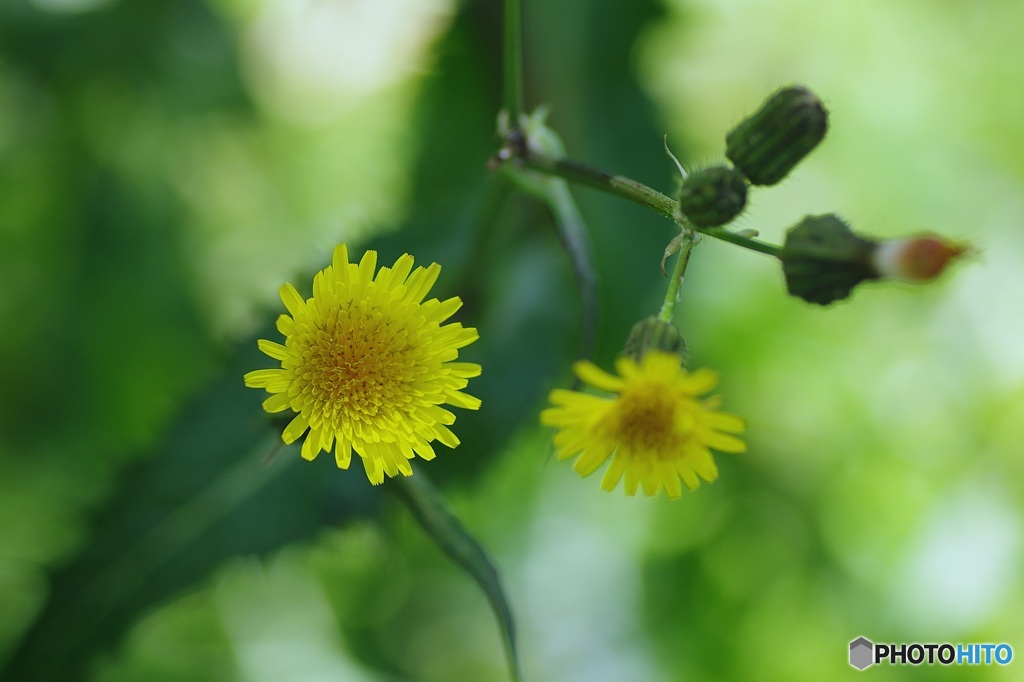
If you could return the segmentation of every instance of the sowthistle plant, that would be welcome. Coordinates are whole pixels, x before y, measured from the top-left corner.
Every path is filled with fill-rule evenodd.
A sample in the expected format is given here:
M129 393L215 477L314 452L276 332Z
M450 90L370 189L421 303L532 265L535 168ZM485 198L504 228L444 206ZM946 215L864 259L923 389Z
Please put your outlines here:
M505 0L505 103L497 121L502 144L488 165L525 192L548 204L556 215L572 202L565 183L586 185L639 204L674 222L679 229L663 255L676 257L660 310L636 323L611 374L583 358L572 367L579 380L604 396L578 390L554 389L539 421L556 429L553 440L557 459L575 458L574 470L586 477L608 463L600 486L610 492L624 479L625 494L681 496L682 486L692 489L719 476L712 452L744 453L742 418L719 410L719 397L702 398L718 384L718 374L709 369L688 369L684 338L674 323L674 311L687 265L702 234L778 260L789 294L823 307L848 297L858 284L871 280L931 281L968 248L929 234L884 241L858 235L836 214L806 216L789 229L781 247L758 239L754 230L732 230L728 226L744 211L750 191L779 183L824 140L828 127L828 110L809 88L797 84L780 89L725 136L724 155L728 162L685 174L673 198L635 181L568 158L557 133L546 125L543 109L526 116L522 105L520 0ZM368 250L357 264L349 263L346 245L338 246L332 264L314 276L312 297L304 300L289 283L280 288L287 314L277 320L285 344L260 340L260 349L282 366L246 373L245 385L270 392L263 409L272 413L290 410L295 414L281 436L286 444L306 435L300 454L307 460L333 448L339 468L348 468L353 450L361 459L371 484L413 475L412 458L434 459L433 441L454 448L460 441L448 427L456 420L446 406L477 410L481 401L461 391L482 367L457 361L458 349L478 339L476 330L445 321L462 305L458 298L424 300L441 271L437 264L413 270L413 258L406 253L391 267L376 268L376 253ZM468 537L469 549L450 539L467 535L449 514L424 511L435 500L418 488L407 488L400 495L453 557L470 570L489 595L505 630L513 677L520 678L510 611L483 552ZM570 251L586 248L585 234L562 235ZM593 278L581 271L583 259L573 258L582 286L592 286ZM658 254L651 254L653 276Z

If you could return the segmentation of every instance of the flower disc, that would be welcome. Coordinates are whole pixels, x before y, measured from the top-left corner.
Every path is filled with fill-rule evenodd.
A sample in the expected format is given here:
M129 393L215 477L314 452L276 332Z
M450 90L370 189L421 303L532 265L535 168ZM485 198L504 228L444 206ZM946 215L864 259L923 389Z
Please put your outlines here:
M291 284L282 285L280 294L289 314L280 316L276 326L285 338L284 345L260 339L259 349L282 364L280 368L257 370L245 374L246 386L265 389L272 394L262 405L271 414L289 409L297 413L281 436L289 444L306 433L301 456L312 461L321 451L334 449L338 467L348 468L353 450L361 457L370 482L378 485L386 476L413 474L409 460L417 455L430 461L436 455L430 443L435 440L453 448L460 442L448 428L456 419L443 405L478 409L481 401L460 391L482 370L478 364L457 362L458 350L479 338L476 329L463 327L460 323L441 324L462 306L459 298L423 300L441 272L438 264L413 269L413 257L405 253L391 268L382 266L375 276L377 252L368 250L358 264L349 263L345 245L336 247L332 264L314 276L313 296L305 301Z

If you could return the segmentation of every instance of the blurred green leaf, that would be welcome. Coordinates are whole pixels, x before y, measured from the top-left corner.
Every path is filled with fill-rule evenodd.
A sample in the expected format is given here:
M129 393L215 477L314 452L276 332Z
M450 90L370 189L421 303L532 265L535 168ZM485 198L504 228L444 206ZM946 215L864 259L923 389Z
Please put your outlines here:
M413 477L399 477L393 480L389 488L407 507L424 529L445 553L474 579L484 592L499 622L509 661L510 671L513 680L518 681L522 679L512 610L501 583L499 573L482 547L448 508L439 492L425 476L421 474Z
M582 329L579 356L588 359L592 353L598 324L599 307L598 292L598 280L594 262L593 249L585 222L565 180L522 169L514 163L507 163L502 166L503 173L522 191L544 204L549 211L561 244L569 258L579 291L582 305ZM565 149L559 135L545 124L546 111L539 109L528 117L525 131L529 145L555 157L564 156Z
M258 363L253 343L246 344L222 376L173 424L163 445L142 463L125 472L106 504L95 514L90 541L52 574L52 589L44 607L7 664L3 678L21 682L84 679L95 656L116 646L130 627L147 612L199 584L226 559L239 555L265 555L281 546L314 537L321 528L340 524L373 511L375 498L365 477L338 471L329 457L310 463L301 462L291 449L268 464L263 461L277 441L259 407L261 395L242 386L242 372Z

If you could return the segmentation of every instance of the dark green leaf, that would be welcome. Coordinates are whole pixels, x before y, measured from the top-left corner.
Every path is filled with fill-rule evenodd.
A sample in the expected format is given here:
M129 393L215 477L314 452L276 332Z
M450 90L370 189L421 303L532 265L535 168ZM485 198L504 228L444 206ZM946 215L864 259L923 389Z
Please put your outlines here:
M258 363L255 353L246 349L215 384L176 421L163 445L140 465L124 473L113 494L94 517L89 542L52 574L52 591L40 614L12 655L1 678L22 682L84 679L95 656L116 646L133 624L152 609L198 585L228 558L240 555L264 555L288 543L311 538L324 526L335 526L372 508L375 497L361 471L339 472L329 456L310 463L302 462L291 448L268 464L264 460L280 438L269 429L259 406L262 395L242 385L242 372Z

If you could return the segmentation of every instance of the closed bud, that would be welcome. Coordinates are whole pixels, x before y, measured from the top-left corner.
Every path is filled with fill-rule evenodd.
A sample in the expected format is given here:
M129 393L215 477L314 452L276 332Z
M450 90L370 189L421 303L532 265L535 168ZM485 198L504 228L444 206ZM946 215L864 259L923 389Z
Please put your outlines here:
M790 86L773 94L757 112L740 123L726 138L727 149L726 155L739 170L755 185L773 185L785 177L793 167L818 145L827 131L828 113L819 99L809 90L801 86Z
M658 350L678 355L682 365L686 351L686 345L679 331L673 324L659 320L655 317L649 317L636 323L633 327L625 344L621 354L632 358L640 363L649 350Z
M872 262L877 243L854 234L846 223L833 214L818 216L808 216L788 231L780 256L789 293L811 303L825 305L846 298L858 283L880 277Z
M718 227L731 221L739 215L745 207L747 195L747 184L741 173L728 166L721 165L706 168L688 175L684 180L680 189L678 211L696 227Z
M970 251L969 247L959 244L951 244L936 236L924 235L915 237L883 241L878 245L872 256L872 264L880 277L909 282L925 282L933 279L943 272L951 261Z

